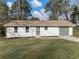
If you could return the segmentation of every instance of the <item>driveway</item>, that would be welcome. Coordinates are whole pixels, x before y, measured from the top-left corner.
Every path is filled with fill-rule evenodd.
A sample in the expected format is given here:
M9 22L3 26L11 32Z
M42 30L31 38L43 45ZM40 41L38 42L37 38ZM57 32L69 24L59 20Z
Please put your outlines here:
M79 38L68 36L61 36L60 38L71 41L75 42L79 42Z

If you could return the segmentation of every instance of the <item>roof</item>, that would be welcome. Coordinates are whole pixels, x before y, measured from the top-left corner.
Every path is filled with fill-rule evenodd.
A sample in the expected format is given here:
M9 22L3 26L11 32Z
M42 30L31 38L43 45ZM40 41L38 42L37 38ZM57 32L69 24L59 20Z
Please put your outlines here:
M74 25L70 22L65 20L61 21L63 20L45 20L47 21L43 20L16 20L12 21L3 25L6 27L19 26L72 26Z

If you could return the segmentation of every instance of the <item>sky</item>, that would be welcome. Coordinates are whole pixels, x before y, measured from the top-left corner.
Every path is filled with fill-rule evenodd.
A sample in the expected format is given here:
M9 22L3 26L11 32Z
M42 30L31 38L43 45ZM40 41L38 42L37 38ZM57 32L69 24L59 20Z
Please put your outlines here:
M33 7L32 8L31 12L32 16L39 18L41 21L42 19L47 20L49 17L47 13L46 14L44 7L45 9L45 6L48 1L49 0L28 0L29 4ZM7 0L7 4L9 7L10 9L11 7L13 2L17 1L15 0ZM71 0L71 4L75 4L76 3L75 0Z
M28 0L29 4L31 4L32 5L33 3L32 10L32 12L37 11L39 11L40 12L42 8L43 10L45 6L48 1L49 0ZM8 3L6 3L10 6L8 7L11 7L13 1L14 2L17 0L7 0ZM75 4L76 2L75 1L77 0L71 0L71 4ZM35 7L34 8L34 6L35 6Z
M32 7L32 11L36 11L35 10L39 11L44 8L46 4L48 1L49 0L36 0L43 5L35 7ZM10 3L8 4L12 4L9 2L14 2L16 0L8 0L6 1ZM37 1L35 0L29 0L30 5L32 2L33 1ZM38 5L38 4L37 3L37 5Z
M44 9L46 5L46 2L47 4L48 0L28 0L29 4L33 7L32 8L31 12L32 16L39 18L40 20L44 20L42 19L47 20L49 18L47 13L45 13L45 9ZM7 0L7 4L9 7L10 9L13 1L14 2L16 1L14 0Z

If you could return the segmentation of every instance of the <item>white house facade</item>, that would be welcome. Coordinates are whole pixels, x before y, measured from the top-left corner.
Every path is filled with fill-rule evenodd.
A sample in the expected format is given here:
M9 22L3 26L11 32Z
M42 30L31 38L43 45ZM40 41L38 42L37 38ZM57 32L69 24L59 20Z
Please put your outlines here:
M73 34L73 24L69 23L71 22L65 21L22 21L24 20L20 21L22 20L16 20L18 21L13 21L4 25L6 28L6 36L7 38L18 37L30 37L43 36L72 36Z

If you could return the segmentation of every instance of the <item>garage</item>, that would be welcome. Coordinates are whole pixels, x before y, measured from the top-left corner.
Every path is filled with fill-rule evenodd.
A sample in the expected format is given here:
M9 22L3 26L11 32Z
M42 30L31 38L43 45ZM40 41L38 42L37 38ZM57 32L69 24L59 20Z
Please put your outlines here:
M69 27L60 27L60 36L69 36Z

